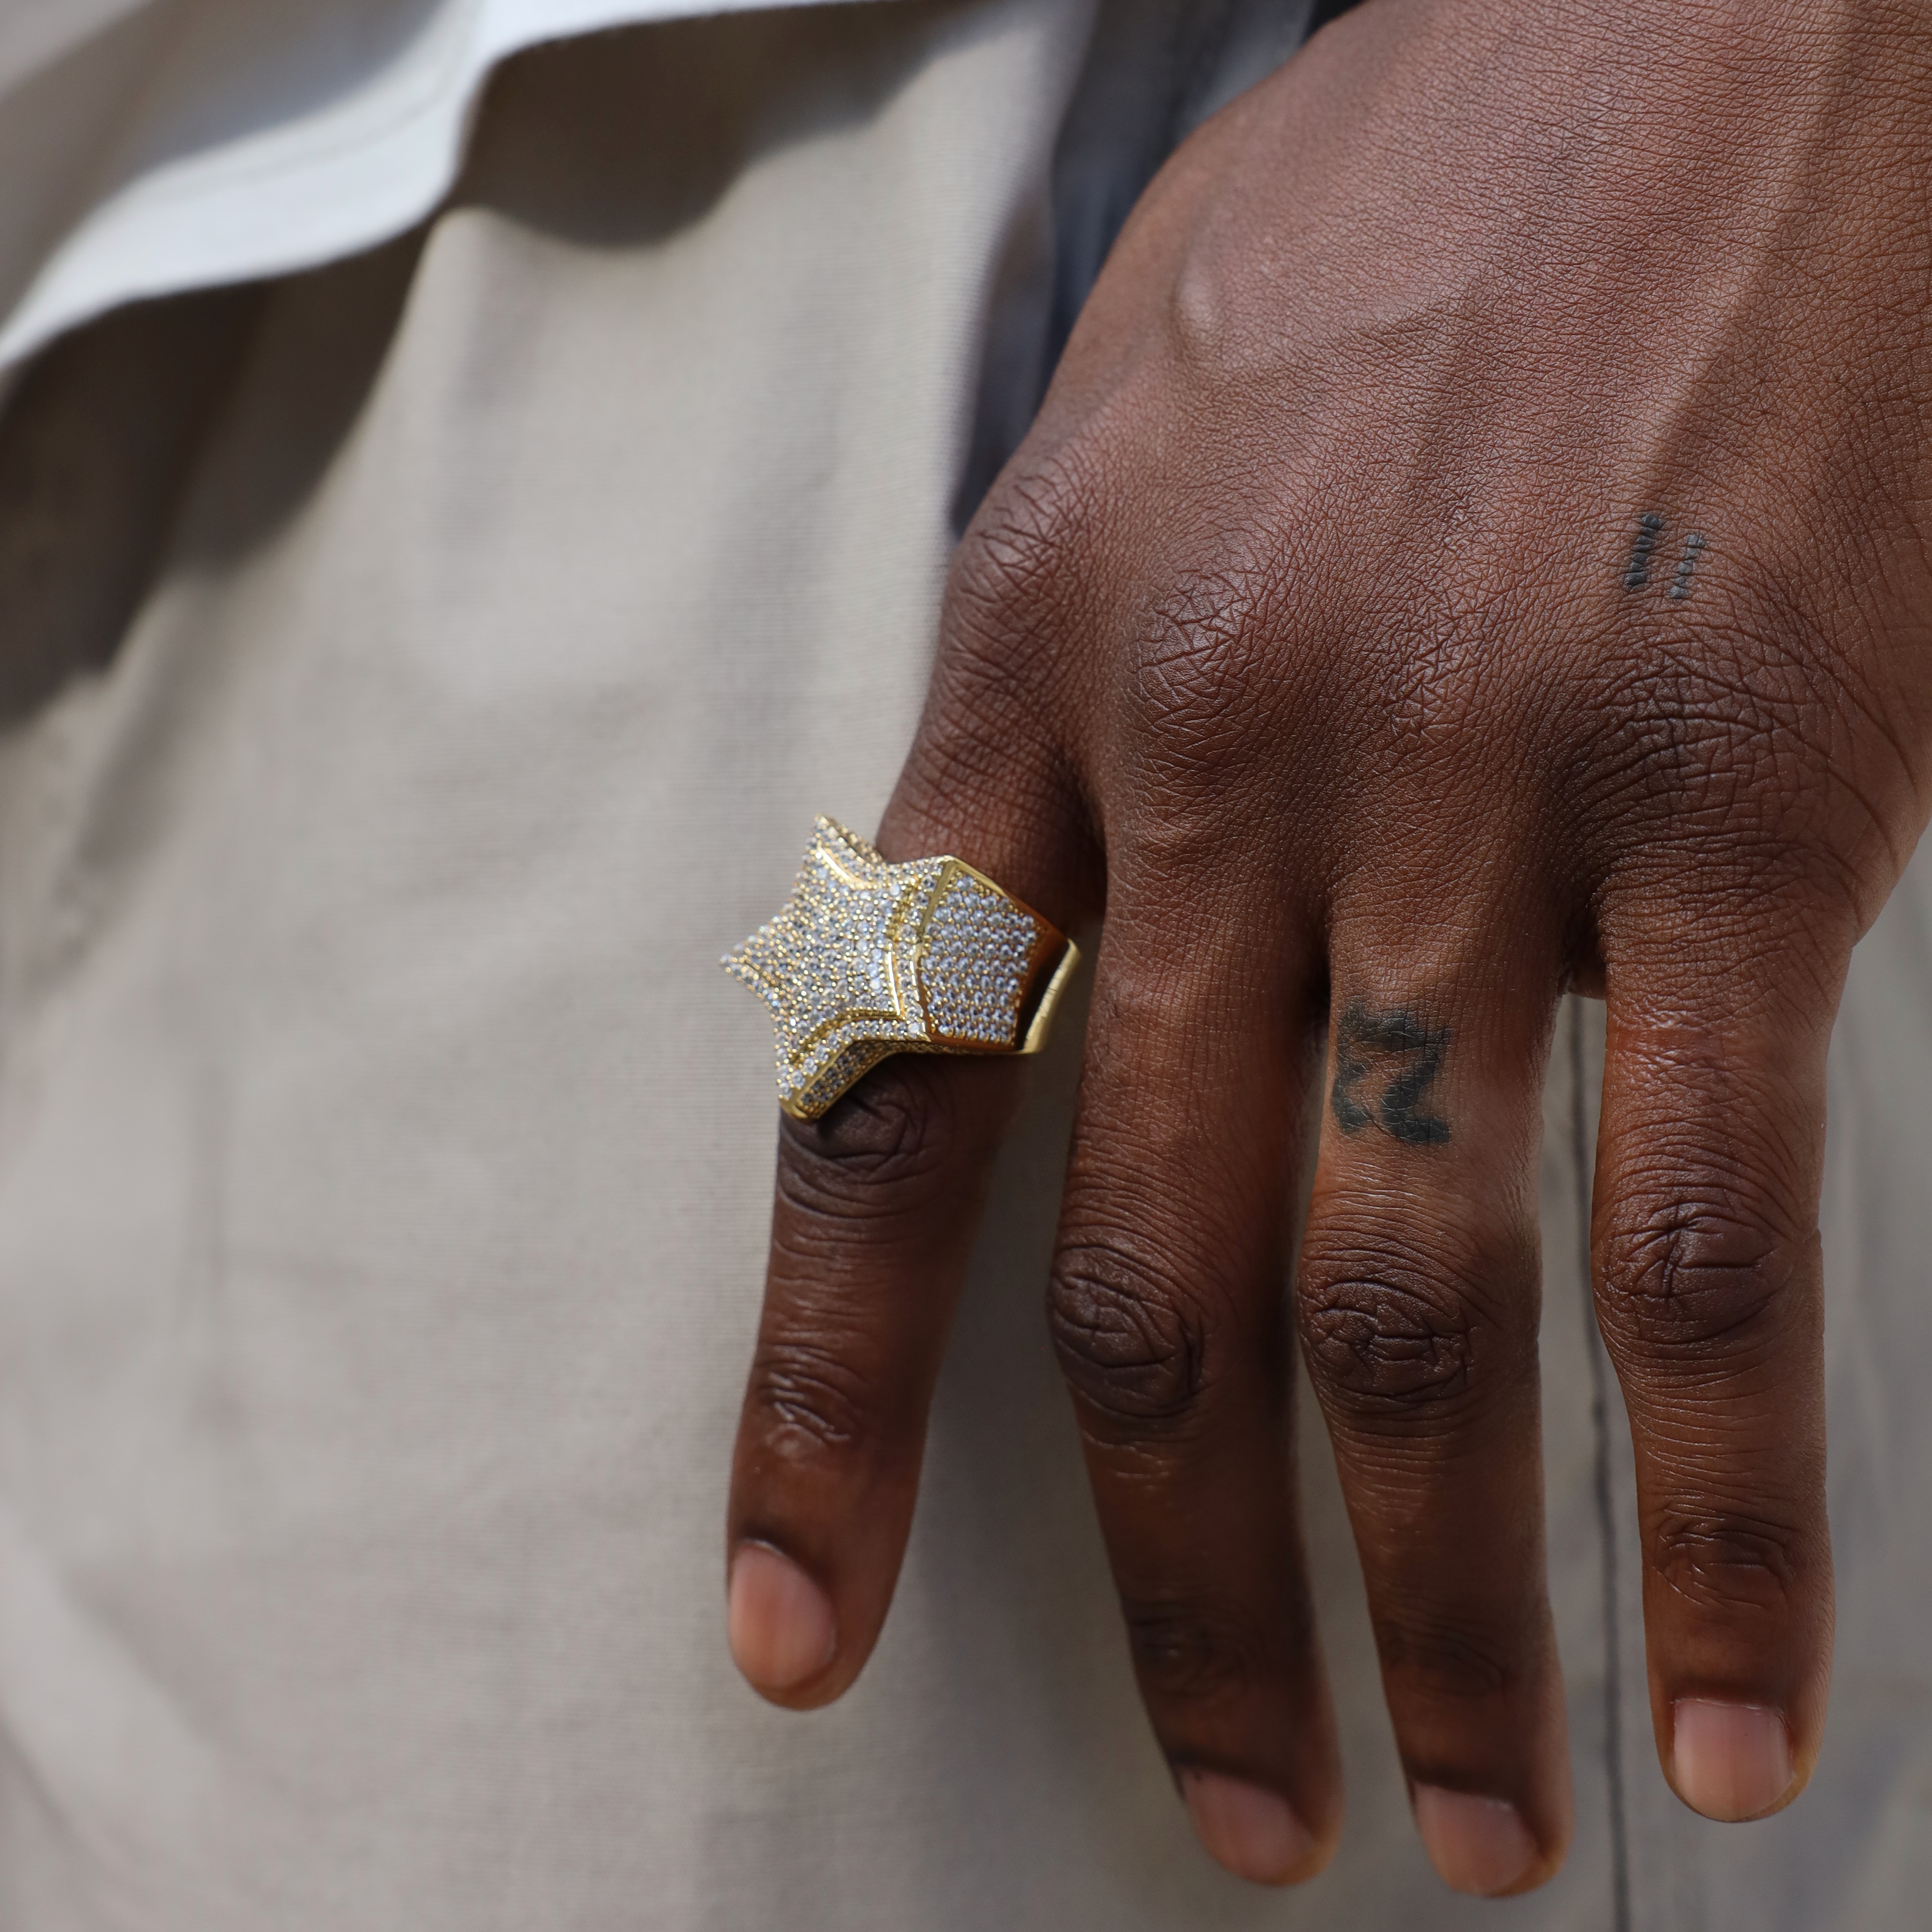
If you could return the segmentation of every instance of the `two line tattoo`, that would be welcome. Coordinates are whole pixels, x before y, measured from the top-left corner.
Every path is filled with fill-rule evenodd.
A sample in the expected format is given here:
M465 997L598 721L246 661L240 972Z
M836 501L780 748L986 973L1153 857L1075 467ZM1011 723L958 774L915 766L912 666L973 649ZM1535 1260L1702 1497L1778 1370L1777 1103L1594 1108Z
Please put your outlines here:
M1650 582L1653 554L1667 527L1664 516L1651 511L1641 515L1623 575L1623 587L1628 592L1642 591ZM1692 580L1700 553L1706 547L1708 539L1700 532L1692 531L1687 535L1667 594L1672 601L1686 601L1691 593Z

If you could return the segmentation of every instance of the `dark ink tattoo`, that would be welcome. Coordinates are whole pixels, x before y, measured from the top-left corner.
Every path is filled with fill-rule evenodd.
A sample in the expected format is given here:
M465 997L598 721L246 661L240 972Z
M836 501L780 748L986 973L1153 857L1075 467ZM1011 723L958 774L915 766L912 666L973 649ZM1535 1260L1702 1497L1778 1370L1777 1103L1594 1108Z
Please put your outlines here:
M1687 536L1683 554L1677 568L1670 593L1671 599L1680 601L1688 599L1690 593L1690 581L1700 554L1708 540L1702 533L1693 532Z
M1666 527L1666 519L1660 512L1652 512L1642 514L1623 575L1623 587L1628 593L1642 590L1650 583L1652 557ZM1691 595L1693 578L1702 551L1708 546L1708 537L1700 531L1688 533L1667 594L1671 601L1684 601Z
M1660 514L1654 512L1643 514L1639 519L1639 528L1632 547L1623 581L1625 590L1634 591L1643 588L1648 581L1652 554L1665 527L1665 518Z
M1331 1107L1336 1124L1351 1135L1374 1122L1406 1145L1444 1145L1451 1137L1447 1121L1417 1110L1438 1073L1451 1029L1430 1029L1402 1008L1378 1014L1371 1013L1364 1002L1357 999L1347 1009L1338 1028ZM1373 1071L1395 1062L1378 1103L1358 1091Z

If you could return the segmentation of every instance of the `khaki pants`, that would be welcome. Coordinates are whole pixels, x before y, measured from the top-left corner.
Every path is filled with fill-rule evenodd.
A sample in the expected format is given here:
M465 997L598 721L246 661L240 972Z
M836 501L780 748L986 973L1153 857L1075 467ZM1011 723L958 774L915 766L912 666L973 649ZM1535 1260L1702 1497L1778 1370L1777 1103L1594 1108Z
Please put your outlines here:
M1064 1027L1009 1152L940 1394L914 1549L880 1653L843 1705L802 1720L765 1708L734 1677L722 1636L723 1484L760 1288L773 1120L766 1015L715 962L782 898L814 812L872 823L910 736L956 521L1017 431L1108 224L1166 140L1256 59L1257 8L1192 47L1184 113L1162 8L1065 0L952 0L656 27L526 57L499 83L463 190L424 235L255 294L197 299L104 324L28 379L0 435L4 738L0 744L0 1922L11 1932L1132 1932L1218 1927L1905 1928L1932 1893L1932 1423L1916 1380L1932 1349L1932 879L1917 867L1858 954L1834 1050L1826 1236L1839 1648L1830 1740L1810 1795L1774 1822L1720 1828L1678 1808L1656 1771L1645 1697L1627 1433L1590 1322L1582 1245L1601 1012L1565 1010L1547 1098L1544 1347L1552 1586L1570 1687L1580 1832L1569 1867L1544 1894L1501 1909L1450 1897L1432 1877L1408 1823L1340 1504L1318 1426L1306 1429L1310 1536L1351 1782L1348 1837L1331 1871L1288 1899L1242 1888L1197 1850L1139 1712L1040 1306L1079 1041Z

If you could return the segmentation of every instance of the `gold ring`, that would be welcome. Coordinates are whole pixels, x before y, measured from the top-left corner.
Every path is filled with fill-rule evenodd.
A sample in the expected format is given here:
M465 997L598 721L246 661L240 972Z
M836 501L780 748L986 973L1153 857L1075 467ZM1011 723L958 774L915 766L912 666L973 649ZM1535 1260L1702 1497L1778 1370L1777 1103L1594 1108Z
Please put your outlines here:
M948 856L889 864L868 843L830 819L820 817L792 894L779 913L720 963L764 998L776 1020L779 1104L795 1118L816 1119L879 1061L899 1053L1031 1053L1043 1046L1053 1010L1078 960L1077 948L1054 926L964 861Z

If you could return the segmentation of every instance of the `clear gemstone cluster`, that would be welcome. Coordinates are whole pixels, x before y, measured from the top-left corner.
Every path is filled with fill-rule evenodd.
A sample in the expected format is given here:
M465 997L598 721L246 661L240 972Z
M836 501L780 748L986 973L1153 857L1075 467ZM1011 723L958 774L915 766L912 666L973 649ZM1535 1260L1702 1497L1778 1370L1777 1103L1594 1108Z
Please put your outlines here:
M903 1051L1012 1051L1021 1047L1020 1023L1029 993L1042 972L1053 972L1071 951L1059 933L959 861L944 857L890 864L865 841L829 819L820 819L790 897L780 912L722 963L763 997L775 1017L780 1104L794 1116L815 1119L880 1059Z
M928 917L917 970L928 1027L937 1036L997 1049L1016 1044L1020 1011L1028 986L1037 928L1036 920L1010 898L962 868L941 884Z

